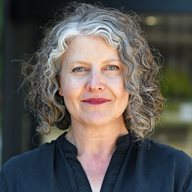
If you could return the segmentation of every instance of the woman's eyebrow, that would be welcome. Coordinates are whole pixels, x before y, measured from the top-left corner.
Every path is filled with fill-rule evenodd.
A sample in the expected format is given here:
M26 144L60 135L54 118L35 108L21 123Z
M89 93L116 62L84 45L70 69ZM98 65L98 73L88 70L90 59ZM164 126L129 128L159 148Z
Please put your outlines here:
M86 65L90 64L90 62L79 60L74 60L70 61L70 64L86 64ZM123 62L119 59L108 59L104 60L100 63L104 63L115 62L121 63Z
M90 63L85 61L77 60L73 60L75 61L71 61L70 64L80 64L89 65Z
M122 61L121 60L117 58L118 59L108 59L103 61L103 63L108 63L113 62L118 63L122 63Z
M122 61L118 58L116 59L108 59L105 61L112 61L118 62Z

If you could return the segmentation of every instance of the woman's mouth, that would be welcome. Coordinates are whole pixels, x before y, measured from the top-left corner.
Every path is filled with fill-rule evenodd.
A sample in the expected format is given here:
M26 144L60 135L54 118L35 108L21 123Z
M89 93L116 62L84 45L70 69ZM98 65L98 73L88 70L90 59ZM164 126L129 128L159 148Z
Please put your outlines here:
M103 104L104 103L112 101L111 100L104 98L87 98L89 99L82 100L82 102L90 104L95 105Z

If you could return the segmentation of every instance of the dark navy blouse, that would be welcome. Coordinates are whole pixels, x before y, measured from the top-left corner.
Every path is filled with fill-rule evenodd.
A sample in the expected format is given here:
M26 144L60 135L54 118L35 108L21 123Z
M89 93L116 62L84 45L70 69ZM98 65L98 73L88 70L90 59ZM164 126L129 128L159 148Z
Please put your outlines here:
M117 142L117 146L105 175L103 183L101 188L101 192L192 192L192 159L184 153L165 145L159 144L151 140L147 139L141 142L137 142L132 134L127 134L127 135L120 137ZM80 163L77 159L77 148L65 139L65 135L61 135L58 139L50 143L45 144L34 150L15 157L6 162L1 171L0 176L0 192L91 192L91 188L86 175Z

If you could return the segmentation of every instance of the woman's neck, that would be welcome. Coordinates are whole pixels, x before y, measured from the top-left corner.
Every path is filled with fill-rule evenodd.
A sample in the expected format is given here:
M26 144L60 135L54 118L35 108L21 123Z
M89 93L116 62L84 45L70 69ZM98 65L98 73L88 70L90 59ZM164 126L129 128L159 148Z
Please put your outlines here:
M109 157L111 156L114 151L116 147L116 142L119 137L128 133L128 131L123 123L120 127L120 125L107 126L91 127L80 126L80 125L76 126L73 124L66 135L66 139L77 147L78 152L78 156L94 157L97 158L98 156Z

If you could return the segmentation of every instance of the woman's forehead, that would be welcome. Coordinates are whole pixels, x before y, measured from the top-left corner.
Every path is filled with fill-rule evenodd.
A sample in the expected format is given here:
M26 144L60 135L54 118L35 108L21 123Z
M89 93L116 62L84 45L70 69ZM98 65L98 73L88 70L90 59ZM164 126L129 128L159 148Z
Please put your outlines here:
M63 56L63 59L66 59L70 57L70 59L75 60L80 60L85 58L90 59L98 58L98 56L102 57L103 59L110 60L119 60L119 56L118 49L110 46L103 37L97 36L93 36L79 35L81 36L77 36L71 39L65 52Z

